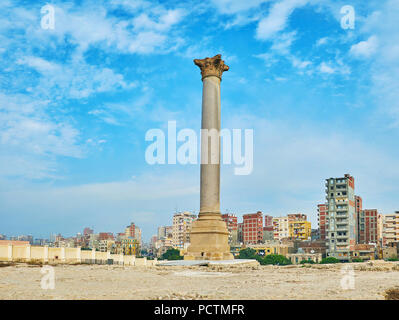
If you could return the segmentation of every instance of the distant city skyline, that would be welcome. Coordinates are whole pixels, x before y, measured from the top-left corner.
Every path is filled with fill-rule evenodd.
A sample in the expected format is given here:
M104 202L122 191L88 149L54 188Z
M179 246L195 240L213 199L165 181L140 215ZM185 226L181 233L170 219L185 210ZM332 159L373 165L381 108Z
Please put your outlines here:
M177 130L188 128L198 133L201 125L201 74L192 61L221 53L230 70L224 74L222 84L222 129L253 129L254 145L253 171L247 176L234 175L234 165L223 165L221 171L221 211L240 215L259 211L276 217L292 213L306 213L313 226L317 226L317 205L325 200L324 180L348 173L356 178L356 194L363 197L363 206L387 214L398 211L399 177L399 77L398 27L399 1L284 0L256 1L227 0L183 1L139 0L134 1L51 1L55 13L54 28L43 28L41 8L47 3L28 1L0 1L0 233L14 235L30 233L37 237L47 237L54 232L69 236L90 227L97 231L118 232L132 221L141 227L146 242L160 225L168 225L175 210L199 212L199 165L149 165L145 159L145 133L151 129L166 129L169 121L176 121ZM353 28L343 28L341 8L348 5L353 6L355 17Z

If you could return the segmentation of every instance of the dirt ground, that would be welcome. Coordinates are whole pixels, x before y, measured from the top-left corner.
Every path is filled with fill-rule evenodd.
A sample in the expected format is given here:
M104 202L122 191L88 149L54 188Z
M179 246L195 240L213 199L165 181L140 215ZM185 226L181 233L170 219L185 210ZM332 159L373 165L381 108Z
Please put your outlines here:
M361 263L330 265L284 266L266 266L250 267L246 266L176 267L132 267L97 265L62 265L54 266L55 278L55 289L41 289L42 275L40 266L21 264L0 268L0 299L165 299L313 299L384 299L384 293L387 289L399 287L399 264L395 263ZM346 276L352 274L355 282L341 280ZM354 284L354 288L343 288L341 283ZM344 271L343 267L353 269Z

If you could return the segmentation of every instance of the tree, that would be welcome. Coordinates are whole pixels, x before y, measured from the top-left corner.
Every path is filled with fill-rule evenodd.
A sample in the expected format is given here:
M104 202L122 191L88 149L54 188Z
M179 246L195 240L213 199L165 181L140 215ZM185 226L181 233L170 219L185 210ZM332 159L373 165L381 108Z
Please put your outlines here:
M391 256L391 257L386 259L386 261L399 261L399 259L397 257L393 256Z
M326 257L328 258L323 258L320 263L321 264L326 264L338 263L342 262L338 259L333 257Z
M170 248L172 249L168 249L161 257L161 260L182 260L183 258L183 256L180 256L180 251L178 249Z
M238 259L256 259L260 256L257 255L255 250L251 248L246 248L241 250L240 250L239 254Z
M310 264L314 264L317 262L313 262L315 261L308 259L310 260L305 260L305 259L301 261L300 264L305 264L305 263Z
M272 254L268 255L267 255L259 261L261 265L290 265L292 264L291 260L282 255Z

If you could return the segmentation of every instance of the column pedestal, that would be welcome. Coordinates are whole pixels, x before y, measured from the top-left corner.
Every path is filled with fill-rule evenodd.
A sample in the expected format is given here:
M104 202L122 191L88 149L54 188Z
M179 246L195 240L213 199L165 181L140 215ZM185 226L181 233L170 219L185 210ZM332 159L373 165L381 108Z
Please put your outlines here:
M234 259L233 255L230 252L230 248L228 241L229 233L227 229L226 224L221 218L221 214L217 213L207 214L203 214L193 223L190 235L190 245L187 251L187 255L183 258L186 260L227 260Z

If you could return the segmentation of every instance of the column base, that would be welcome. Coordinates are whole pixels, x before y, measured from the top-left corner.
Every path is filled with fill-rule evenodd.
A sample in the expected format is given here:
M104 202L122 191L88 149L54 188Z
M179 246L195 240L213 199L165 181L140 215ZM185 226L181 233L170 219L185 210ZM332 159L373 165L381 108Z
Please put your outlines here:
M227 229L226 224L222 219L220 213L200 213L198 218L192 225L190 236L190 244L184 257L185 260L231 260L235 258L230 251L230 247L228 243L229 233Z

